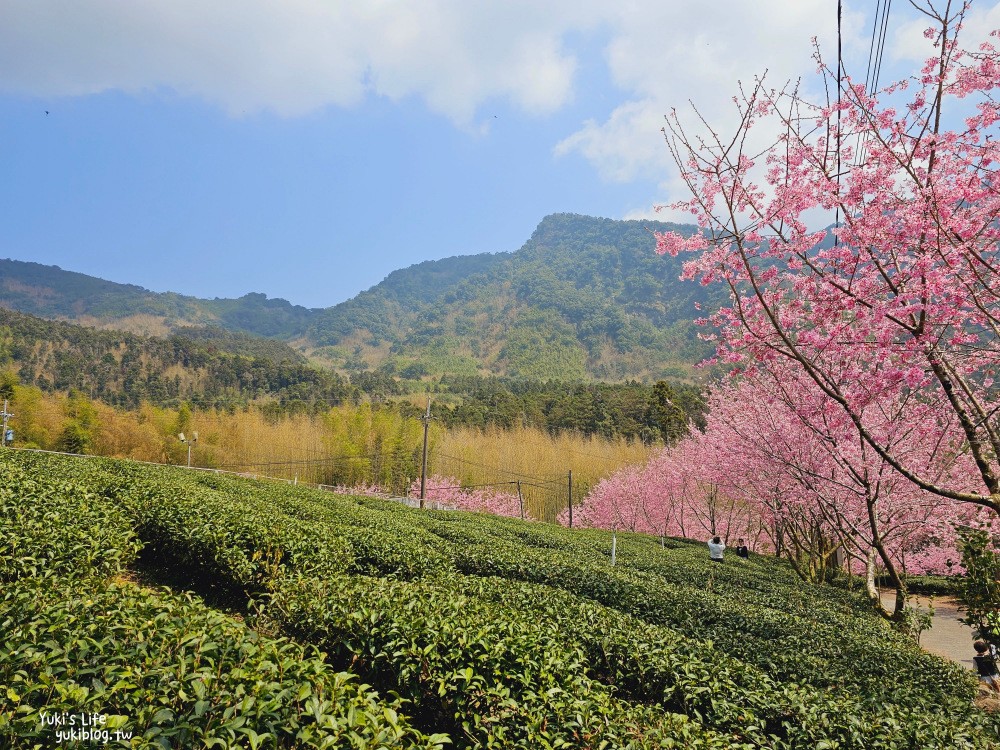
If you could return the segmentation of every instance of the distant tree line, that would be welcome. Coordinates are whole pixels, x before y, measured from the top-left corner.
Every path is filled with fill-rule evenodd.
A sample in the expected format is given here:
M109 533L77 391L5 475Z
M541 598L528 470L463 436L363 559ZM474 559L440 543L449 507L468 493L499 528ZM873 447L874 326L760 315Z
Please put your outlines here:
M220 408L231 410L259 401L270 416L321 413L334 406L370 400L376 408L399 412L403 416L417 416L423 411L406 396L414 391L432 390L439 395L434 413L446 427L498 428L535 427L552 433L571 431L587 435L671 444L688 432L688 423L703 428L706 408L699 388L688 383L660 381L656 383L594 383L474 376L446 375L430 380L406 380L384 370L352 372L349 379L333 371L313 367L283 343L213 328L190 328L164 339L114 331L98 330L0 309L0 365L20 383L46 392L73 393L73 404L93 399L122 409L135 409L144 404L166 407Z
M538 427L553 432L566 430L609 438L637 439L649 444L660 441L671 444L687 433L690 423L698 429L704 428L706 412L705 402L699 387L686 383L659 381L651 385L630 381L623 383L568 383L556 381L541 382L489 377L456 377L441 378L439 390L463 396L461 402L455 406L439 405L435 411L447 426L495 427L505 429L520 426Z

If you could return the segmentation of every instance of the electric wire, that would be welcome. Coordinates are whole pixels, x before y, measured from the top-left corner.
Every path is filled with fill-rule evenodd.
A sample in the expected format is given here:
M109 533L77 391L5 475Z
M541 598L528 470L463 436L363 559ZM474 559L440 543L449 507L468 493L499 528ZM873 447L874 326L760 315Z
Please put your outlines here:
M877 0L865 81L865 95L870 98L874 96L878 89L887 35L889 14L891 9L891 0ZM853 166L858 167L863 166L867 161L869 150L868 140L859 132Z

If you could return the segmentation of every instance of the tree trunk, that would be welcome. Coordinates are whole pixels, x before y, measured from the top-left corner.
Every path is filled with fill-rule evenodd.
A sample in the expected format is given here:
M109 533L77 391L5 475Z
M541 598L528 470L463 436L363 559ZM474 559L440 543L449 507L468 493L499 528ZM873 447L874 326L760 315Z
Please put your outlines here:
M891 611L883 605L876 583L875 566L876 552L873 548L868 551L866 562L866 592L873 607L880 616L889 621L897 622L902 619L907 599L907 593L905 588L895 575L890 575L895 589L894 607Z

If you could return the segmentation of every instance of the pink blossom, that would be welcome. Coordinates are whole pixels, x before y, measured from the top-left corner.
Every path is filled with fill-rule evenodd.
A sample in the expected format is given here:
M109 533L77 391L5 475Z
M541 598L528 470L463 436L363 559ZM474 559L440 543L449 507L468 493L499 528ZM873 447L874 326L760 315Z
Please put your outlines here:
M499 516L517 517L521 515L521 503L516 492L510 492L511 483L498 486L464 487L456 477L433 475L426 478L425 489L425 498L435 501L440 507L478 512L484 512ZM410 496L419 497L421 484L417 479L410 488Z
M710 133L705 140L688 139L675 111L668 119L668 143L684 182L692 188L699 230L688 239L671 232L658 237L657 252L688 253L683 277L733 290L731 304L709 319L718 330L717 358L751 374L757 366L785 379L784 387L813 395L787 405L792 415L814 430L816 413L832 420L838 411L839 440L864 444L897 478L948 506L952 501L1000 513L1000 393L992 384L992 372L1000 358L1000 145L995 133L999 115L1000 55L991 43L963 50L957 38L968 5L956 4L940 11L941 23L927 32L937 48L917 78L895 82L873 94L848 76L837 103L807 101L798 86L775 91L760 81L735 99L744 118L737 134ZM940 455L970 457L966 473L944 470L920 447L899 438L893 430L917 430L931 436ZM767 165L763 184L754 183L741 144L755 142L758 130L776 125L782 134L756 160ZM828 238L808 228L807 217L824 210L841 221ZM831 153L837 143L861 143L864 159L842 160L840 176ZM963 99L964 129L946 130L956 99ZM820 92L838 84L838 72L820 64Z

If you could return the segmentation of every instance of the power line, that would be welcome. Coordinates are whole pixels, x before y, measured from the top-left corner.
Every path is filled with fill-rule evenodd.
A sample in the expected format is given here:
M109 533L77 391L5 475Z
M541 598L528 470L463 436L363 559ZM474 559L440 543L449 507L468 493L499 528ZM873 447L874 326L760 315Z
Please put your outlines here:
M490 470L500 474L505 474L509 476L520 477L525 477L537 481L543 482L548 481L541 477L514 471L471 461L461 458L442 453L438 453L436 457L448 459L476 467Z
M445 490L452 490L454 489L463 490L477 489L487 487L492 487L512 485L525 484L514 480L516 481L508 481L489 483L462 485L455 485L439 487L435 486L426 488L428 492L433 492Z
M345 463L351 461L371 462L372 458L365 456L348 456L346 457L335 457L316 459L286 460L284 461L268 461L252 462L237 464L222 464L218 467L225 469L290 466L328 465L338 463Z
M865 82L865 91L868 98L873 97L878 88L887 34L889 14L891 7L891 0L877 0ZM866 162L868 154L868 141L859 132L857 146L855 155L854 166L861 166Z
M379 454L363 455L331 456L322 458L275 461L262 461L237 464L222 464L219 468L240 468L270 466L311 465L321 464L325 465L355 461L373 462L379 460L385 460L386 458L411 457L412 451L401 450Z

